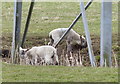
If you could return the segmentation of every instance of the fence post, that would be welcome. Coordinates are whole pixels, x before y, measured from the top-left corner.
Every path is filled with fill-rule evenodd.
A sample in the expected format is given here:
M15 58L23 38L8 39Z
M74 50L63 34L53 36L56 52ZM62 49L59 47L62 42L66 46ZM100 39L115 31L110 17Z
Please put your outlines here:
M105 59L106 61L106 66L112 67L110 66L112 66L111 55L112 50L111 52L112 44L112 1L110 2L104 2L107 0L102 0L101 13L101 44L100 42L101 48L101 52L100 61L100 65L101 67L105 66Z
M80 3L80 7L82 14L82 18L84 26L86 38L87 40L89 54L91 65L92 67L96 66L95 62L95 58L93 53L91 41L90 35L88 27L88 22L87 21L86 14L84 6L84 4L83 0L81 0Z
M20 32L21 22L22 8L22 0L15 0L14 5L14 20L13 33L12 45L11 54L12 63L16 63L16 59L15 58L19 56L18 51L19 53L20 38Z

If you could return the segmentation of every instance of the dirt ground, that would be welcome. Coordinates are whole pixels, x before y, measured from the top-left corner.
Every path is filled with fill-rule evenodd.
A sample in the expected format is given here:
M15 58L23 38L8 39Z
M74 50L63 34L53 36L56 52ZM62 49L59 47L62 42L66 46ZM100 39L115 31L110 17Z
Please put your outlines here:
M39 46L47 44L49 42L49 38L47 37L33 36L35 37L29 36L26 38L26 41L24 45L24 48L30 48L34 46ZM97 59L98 63L100 59L100 37L99 36L91 35L92 44L93 50L95 57ZM12 38L13 37L7 36L2 36L2 50L6 49L10 51L11 50ZM86 48L84 49L83 49L80 51L81 55L82 56L84 60L83 65L85 66L89 66L90 64L88 52L88 49ZM58 55L59 55L64 51L66 54L66 46L65 42L62 42L62 44L58 46ZM120 49L113 49L113 50L116 54L119 50ZM114 45L117 41L117 38L113 38L114 42ZM3 61L7 61L9 59L5 57L4 56ZM117 33L116 35L113 36L116 37L117 37ZM99 63L98 64L99 67ZM3 53L2 54L3 56Z

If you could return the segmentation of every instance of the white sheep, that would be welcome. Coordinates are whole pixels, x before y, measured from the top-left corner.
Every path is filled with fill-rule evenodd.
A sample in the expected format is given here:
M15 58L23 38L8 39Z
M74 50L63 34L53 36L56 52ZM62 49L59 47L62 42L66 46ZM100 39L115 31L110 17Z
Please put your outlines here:
M65 37L64 39L66 40L67 46L67 51L68 51L74 50L74 46L76 50L76 47L78 49L79 48L80 49L88 47L87 46L87 42L84 36L82 36L77 33L72 29L71 29ZM56 46L55 45L61 37L68 29L69 28L60 28L52 30L49 34L50 42L49 41L48 45Z
M49 34L50 40L49 45L55 45L55 44L61 37L65 32L65 31L69 29L67 28L60 28L52 30ZM81 43L80 39L80 35L77 33L76 33L72 28L66 36L65 39L68 40L73 40L71 39L75 40L79 45Z
M26 53L22 53L25 55L23 56L22 54L22 57L26 59L26 64L30 64L31 63L33 65L37 65L38 64L38 60L40 59L44 59L46 64L54 64L52 65L56 64L57 66L58 62L58 58L57 51L54 47L48 45L44 45L44 46L33 47L27 51L23 51Z

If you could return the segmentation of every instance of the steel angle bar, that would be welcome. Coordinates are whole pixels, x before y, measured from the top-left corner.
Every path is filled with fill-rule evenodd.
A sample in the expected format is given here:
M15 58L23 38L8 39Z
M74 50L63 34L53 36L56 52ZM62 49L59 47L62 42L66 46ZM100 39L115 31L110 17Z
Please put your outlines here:
M82 15L82 13L79 13L79 14L74 20L70 26L69 25L68 29L62 36L54 46L55 47L59 46L58 45L67 34L72 28L76 23ZM86 4L85 9L86 11L89 6L90 6L93 1L94 0L91 0Z
M20 46L20 28L21 28L21 16L22 16L22 0L20 0L18 1L18 0L15 0L15 2L14 2L14 25L13 25L13 38L12 39L11 59L12 59L12 63L15 63L15 57L16 57L16 53L19 52L19 46ZM16 51L18 51L16 52ZM18 49L18 50L17 49Z
M88 29L88 24L86 16L86 13L84 8L84 4L83 0L81 0L80 4L80 8L82 12L82 18L84 26L85 33L87 41L88 46L89 56L91 64L92 67L96 66L95 62L95 58L93 53L92 44L90 36L89 27Z
M35 0L32 0L30 6L27 19L25 26L25 28L22 40L21 45L21 47L23 47L23 43L24 44L27 33L30 21L33 9Z

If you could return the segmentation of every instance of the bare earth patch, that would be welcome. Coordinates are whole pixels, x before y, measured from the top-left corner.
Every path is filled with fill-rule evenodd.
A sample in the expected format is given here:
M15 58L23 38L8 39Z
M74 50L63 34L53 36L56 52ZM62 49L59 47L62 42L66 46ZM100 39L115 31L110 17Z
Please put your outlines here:
M26 41L24 45L24 48L30 48L34 46L39 46L47 44L49 42L49 38L47 37L33 36L28 36L26 39ZM98 36L92 35L91 36L91 37L93 49L94 54L98 65L99 67L100 55L100 38ZM2 36L2 45L3 43L2 47L3 51L4 49L11 50L11 47L12 37L8 36ZM83 65L86 66L90 66L89 56L87 47L86 49L81 50L80 53L82 57L83 61ZM65 42L63 42L59 45L58 50L58 55L61 56L61 52L63 54L66 54L66 46ZM113 43L113 51L115 55L116 55L119 50L120 49L116 49L116 46L114 49L115 43ZM2 60L6 62L9 61L9 58L4 57ZM114 40L117 40L115 37ZM117 36L116 34L115 36ZM114 60L113 61L114 63Z

